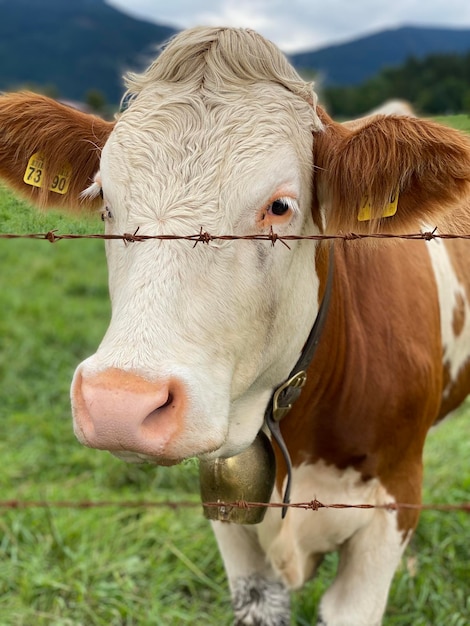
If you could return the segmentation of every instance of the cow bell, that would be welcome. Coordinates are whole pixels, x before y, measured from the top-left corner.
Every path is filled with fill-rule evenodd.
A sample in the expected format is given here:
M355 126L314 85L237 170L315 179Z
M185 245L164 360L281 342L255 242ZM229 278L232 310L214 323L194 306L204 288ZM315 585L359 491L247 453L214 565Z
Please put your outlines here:
M257 524L263 520L267 507L258 506L254 507L230 506L226 504L240 501L266 503L270 500L274 485L276 471L275 456L269 439L264 432L260 431L251 446L240 454L227 458L218 458L208 461L200 460L200 489L202 502L221 503L220 505L204 506L204 513L205 517L212 520L225 521L241 524Z

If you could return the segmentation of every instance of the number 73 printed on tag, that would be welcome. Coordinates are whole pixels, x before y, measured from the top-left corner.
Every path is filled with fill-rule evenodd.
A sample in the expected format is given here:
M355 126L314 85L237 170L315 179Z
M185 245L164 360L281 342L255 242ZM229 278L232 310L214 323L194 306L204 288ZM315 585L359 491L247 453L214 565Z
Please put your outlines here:
M26 169L23 180L27 184L36 187L42 188L47 175L46 170L46 163L43 155L41 152L37 152L30 157ZM72 168L70 164L66 162L61 168L59 172L55 174L49 187L50 191L61 194L66 194L68 189L72 172Z

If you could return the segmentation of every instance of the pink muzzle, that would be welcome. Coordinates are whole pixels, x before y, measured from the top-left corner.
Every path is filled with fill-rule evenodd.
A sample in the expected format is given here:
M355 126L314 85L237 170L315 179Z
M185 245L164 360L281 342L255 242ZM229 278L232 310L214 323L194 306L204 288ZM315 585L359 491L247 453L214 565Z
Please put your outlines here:
M178 379L172 378L151 382L135 374L114 368L110 368L91 376L82 375L80 367L75 376L71 391L75 433L80 442L89 447L116 452L129 452L151 457L158 463L167 464L179 462L185 456L178 443L186 429L186 417L188 409L188 398L184 384Z

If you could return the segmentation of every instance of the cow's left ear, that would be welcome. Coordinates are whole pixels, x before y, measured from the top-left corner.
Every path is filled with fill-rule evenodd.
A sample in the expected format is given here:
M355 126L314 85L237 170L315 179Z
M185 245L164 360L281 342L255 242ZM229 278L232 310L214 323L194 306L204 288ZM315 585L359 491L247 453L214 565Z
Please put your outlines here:
M82 199L80 193L91 184L99 166L101 151L114 125L98 117L81 112L44 96L31 93L12 93L0 96L0 178L35 204L41 206L62 206L68 208L80 208L98 202L93 198Z
M429 224L442 223L446 214L470 201L470 138L456 130L422 119L407 117L377 116L364 121L363 125L354 131L332 121L324 112L319 111L325 128L314 137L315 183L318 201L325 211L327 232L359 232L381 230L396 232L419 226L423 221Z

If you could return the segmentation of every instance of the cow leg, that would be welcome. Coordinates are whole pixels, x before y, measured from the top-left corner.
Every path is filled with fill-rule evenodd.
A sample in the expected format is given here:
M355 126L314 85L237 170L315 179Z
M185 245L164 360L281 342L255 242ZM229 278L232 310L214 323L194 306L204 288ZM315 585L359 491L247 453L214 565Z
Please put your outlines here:
M380 626L391 582L404 550L411 535L411 529L406 538L397 527L397 513L392 511L376 510L372 521L354 534L341 548L338 572L333 583L323 596L320 606L318 626Z
M235 617L235 626L288 626L290 622L290 603L289 592L285 586L276 576L267 561L266 556L259 543L256 530L252 527L220 522L213 522L213 528L224 563L228 578Z

